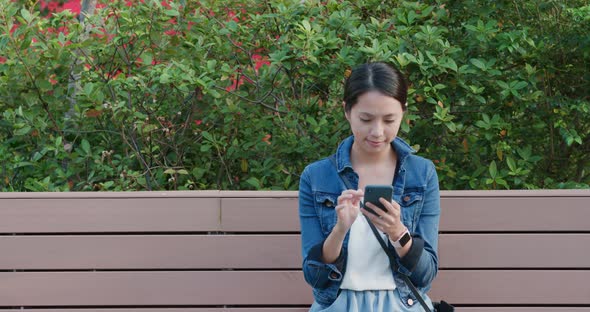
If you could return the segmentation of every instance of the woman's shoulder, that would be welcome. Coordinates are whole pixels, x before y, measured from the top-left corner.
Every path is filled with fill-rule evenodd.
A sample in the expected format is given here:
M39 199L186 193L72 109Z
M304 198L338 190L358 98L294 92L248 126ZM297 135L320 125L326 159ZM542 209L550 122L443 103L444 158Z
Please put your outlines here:
M423 156L415 154L409 154L406 161L410 162L415 165L430 166L433 164L432 160L429 159Z
M406 159L403 166L408 173L413 176L419 176L427 180L437 176L436 167L433 162L429 159L419 155L414 154L410 154Z
M332 170L333 165L331 160L329 158L333 156L329 156L315 161L306 165L303 171L303 174L314 174L325 172L329 170Z

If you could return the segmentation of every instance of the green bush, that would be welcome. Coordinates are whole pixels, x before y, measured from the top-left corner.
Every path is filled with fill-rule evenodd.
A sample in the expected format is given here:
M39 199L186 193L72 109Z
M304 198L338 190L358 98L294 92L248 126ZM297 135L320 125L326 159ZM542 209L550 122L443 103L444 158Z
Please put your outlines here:
M401 136L437 164L442 189L588 188L590 181L590 159L586 156L590 142L590 99L588 91L590 51L589 1L454 1L449 4L433 1L420 2L348 1L245 0L229 6L222 1L147 1L128 6L128 1L117 0L95 10L80 22L69 10L42 18L38 9L7 0L0 0L0 108L0 168L2 191L49 191L207 189L296 189L303 165L332 153L340 140L350 133L343 115L341 100L344 79L353 65L378 59L392 62L407 74L411 83L409 109Z

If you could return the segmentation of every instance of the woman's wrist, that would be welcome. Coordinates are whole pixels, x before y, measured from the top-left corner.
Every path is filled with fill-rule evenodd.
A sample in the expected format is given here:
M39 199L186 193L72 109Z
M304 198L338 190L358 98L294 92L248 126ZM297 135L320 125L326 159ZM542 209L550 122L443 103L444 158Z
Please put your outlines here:
M333 229L332 230L333 233L339 237L344 237L346 234L348 230L345 226L340 223L337 222Z
M407 231L408 231L407 227L404 225L403 227L399 228L397 228L388 233L387 234L390 240L392 241L396 241Z
M322 248L322 254L323 252L322 258L325 263L332 263L337 260L341 252L342 247L344 239L346 234L346 230L342 229L342 226L337 223L332 230L330 234L326 239Z
M408 230L406 226L403 226L401 229L394 231L394 235L390 236L389 236L392 241L398 241Z

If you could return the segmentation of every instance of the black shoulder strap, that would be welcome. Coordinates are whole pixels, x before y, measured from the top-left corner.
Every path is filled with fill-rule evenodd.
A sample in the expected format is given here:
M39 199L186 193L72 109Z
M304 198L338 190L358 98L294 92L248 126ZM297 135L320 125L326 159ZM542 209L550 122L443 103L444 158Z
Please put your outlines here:
M369 219L365 217L380 245L385 252L389 259L391 269L395 272L398 270L396 259L398 257L395 251L388 248L375 226ZM400 273L405 282L422 306L426 312L432 312L428 306L425 302L421 295L411 281L407 275ZM353 188L350 182L343 174L338 171L335 155L331 155L329 158L333 165L337 171L341 179L349 190Z

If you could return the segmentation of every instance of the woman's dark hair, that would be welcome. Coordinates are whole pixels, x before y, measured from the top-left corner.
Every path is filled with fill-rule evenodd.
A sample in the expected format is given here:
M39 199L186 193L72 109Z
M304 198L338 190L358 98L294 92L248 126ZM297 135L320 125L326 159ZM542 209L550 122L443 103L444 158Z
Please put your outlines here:
M407 99L407 83L404 76L398 69L387 63L383 62L376 62L363 64L353 69L345 84L344 95L345 111L349 113L353 106L357 103L358 97L367 92L372 91L378 91L383 94L394 98L400 102L404 111L408 108L406 107Z

